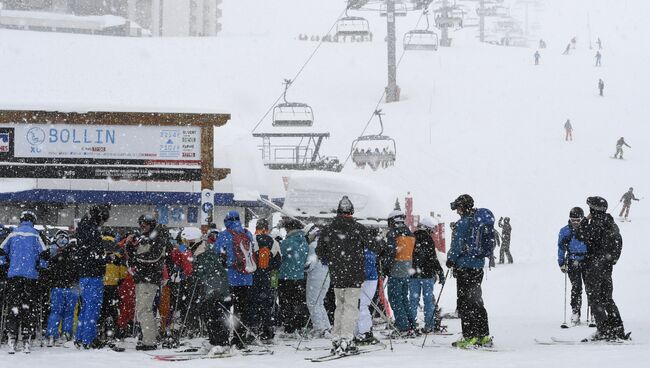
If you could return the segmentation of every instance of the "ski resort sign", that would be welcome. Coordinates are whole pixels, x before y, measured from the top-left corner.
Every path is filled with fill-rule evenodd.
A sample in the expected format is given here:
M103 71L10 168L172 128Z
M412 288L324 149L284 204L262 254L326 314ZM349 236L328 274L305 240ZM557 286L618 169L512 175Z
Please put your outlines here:
M211 128L225 123L230 115L214 114L137 113L100 112L79 113L3 111L0 115L0 177L33 178L104 179L167 181L201 181L205 179L202 174L203 155L210 153L202 135L207 133L212 140Z

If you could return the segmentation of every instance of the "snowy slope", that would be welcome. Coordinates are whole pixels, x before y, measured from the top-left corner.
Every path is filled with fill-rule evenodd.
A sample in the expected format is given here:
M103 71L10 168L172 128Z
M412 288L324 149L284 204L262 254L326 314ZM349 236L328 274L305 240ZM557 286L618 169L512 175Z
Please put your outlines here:
M541 34L548 44L538 68L532 65L534 49L517 49L477 44L472 30L453 32L454 47L433 53L406 53L397 74L403 101L379 106L385 111L385 132L398 140L398 160L395 167L381 173L346 168L344 173L377 181L394 190L393 198L412 191L417 213L442 212L448 223L456 218L447 206L459 193L472 193L478 205L492 208L498 216L512 217L514 265L489 271L483 292L494 337L503 353L486 354L398 345L395 353L386 352L331 364L339 366L393 366L407 359L416 366L431 365L430 359L454 366L546 366L571 362L580 366L644 366L650 356L650 320L647 315L650 298L645 282L650 276L646 261L650 255L644 230L650 223L650 211L646 200L632 204L633 222L620 224L624 240L623 256L615 269L615 296L627 327L639 345L618 347L549 347L533 345L532 337L585 337L590 329L561 330L564 279L555 262L556 233L565 223L570 207L583 204L586 196L600 194L616 206L619 196L631 185L639 197L650 193L650 159L647 92L650 81L646 60L650 54L645 37L650 30L646 20L650 5L643 1L549 0L543 14ZM259 143L247 136L282 90L281 79L294 77L317 43L297 40L298 33L323 35L343 10L344 2L317 0L226 0L224 6L224 35L214 39L130 39L51 34L0 30L0 106L9 107L116 109L197 110L228 112L234 117L228 126L216 130L216 166L235 165L242 160L259 185L281 185L278 173L269 174L262 168L253 147ZM372 43L324 44L291 88L290 97L312 104L316 115L315 128L333 133L322 149L324 154L346 158L352 140L361 133L385 86L385 19L365 12L376 38ZM152 362L141 354L79 353L57 350L12 359L62 367L73 358L92 365L151 366ZM282 349L272 357L229 359L228 365L241 366L264 360L269 366L308 365L301 358L310 354ZM604 44L602 68L593 67L594 50L587 49L587 12L593 37L600 36ZM623 161L609 159L619 136L624 136L630 145ZM417 23L418 14L398 19L398 37ZM441 303L447 309L454 308L454 282L446 286ZM574 125L574 142L563 142L563 122L569 117ZM569 56L560 55L565 45L576 34L579 48ZM599 77L606 82L605 97L597 97L596 84ZM186 366L209 366L214 362L192 362ZM16 366L3 357L0 366ZM258 129L269 129L268 117ZM456 321L449 321L452 330L460 329ZM368 133L374 133L379 127L370 125Z

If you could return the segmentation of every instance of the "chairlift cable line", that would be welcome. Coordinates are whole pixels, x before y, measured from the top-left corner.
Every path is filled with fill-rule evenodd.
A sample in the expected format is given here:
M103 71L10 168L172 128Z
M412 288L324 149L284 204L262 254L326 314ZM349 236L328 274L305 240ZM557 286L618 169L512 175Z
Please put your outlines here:
M290 84L293 84L302 73L306 67L313 58L324 42L322 36L317 45L310 55L292 79L290 79L291 83L286 86L285 90L284 90L267 110L254 127L251 132L254 133L259 126L283 97L285 96ZM336 26L339 20L343 15L347 13L348 9L347 3L345 8L338 16L332 25L329 29L326 34L329 35Z
M364 127L364 128L359 136L360 137L364 135L369 126L377 112L382 101L384 100L386 93L385 89L384 89L378 101L375 106L371 115ZM343 166L345 166L349 160L352 154L358 143L358 142L351 149L343 163ZM401 54L397 62L396 68L399 70L399 67L406 52L407 51L403 49ZM418 19L415 26L416 30L419 25L423 16L427 13L427 8L425 8ZM382 128L382 134L383 132L383 126Z

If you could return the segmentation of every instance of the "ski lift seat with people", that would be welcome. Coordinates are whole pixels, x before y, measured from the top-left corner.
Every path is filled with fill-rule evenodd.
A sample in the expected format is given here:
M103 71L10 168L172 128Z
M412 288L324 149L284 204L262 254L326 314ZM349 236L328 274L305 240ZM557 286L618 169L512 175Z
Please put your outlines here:
M362 135L352 141L351 150L351 158L358 168L364 168L368 166L375 171L380 168L386 168L394 165L396 158L396 144L394 139L387 135L383 135L383 122L381 118L381 110L375 110L374 115L378 116L381 128L380 133L375 135Z

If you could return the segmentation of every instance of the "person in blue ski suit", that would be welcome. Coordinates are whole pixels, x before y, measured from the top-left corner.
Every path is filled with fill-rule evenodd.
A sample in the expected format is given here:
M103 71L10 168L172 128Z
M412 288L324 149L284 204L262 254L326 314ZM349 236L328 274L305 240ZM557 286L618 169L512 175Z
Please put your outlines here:
M60 328L64 340L67 341L71 339L73 335L74 315L75 309L79 298L78 277L73 257L73 247L70 243L70 238L66 231L61 230L56 233L54 242L50 248L50 262L49 267L46 273L48 284L51 288L50 297L50 314L48 320L46 335L48 339L47 346L51 347L60 336L59 331Z
M571 321L574 326L579 325L581 312L583 283L585 279L585 274L586 268L585 263L587 252L587 245L582 241L577 239L575 231L584 217L584 211L579 207L574 207L570 211L568 224L561 229L559 233L557 247L558 264L562 272L567 274L572 285L571 292L571 302L572 314Z
M215 243L215 252L220 255L225 257L225 261L227 268L228 281L231 287L233 308L236 324L236 332L232 338L231 345L235 345L238 348L243 348L247 342L251 342L254 337L246 334L246 326L250 325L250 317L251 309L248 302L250 291L253 281L253 273L243 273L238 271L235 265L237 260L233 246L233 233L241 234L243 233L249 238L251 246L256 243L252 234L241 225L239 213L236 211L229 211L224 219L224 223L226 230L220 232Z
M0 247L9 265L7 276L7 303L9 312L6 327L8 338L9 352L14 353L16 341L22 328L23 351L28 352L37 327L37 301L33 299L38 293L37 281L39 277L39 270L47 266L46 246L34 226L37 219L35 214L30 211L24 211L20 218L21 224L5 238Z
M285 217L282 221L283 226L287 232L287 236L280 244L280 250L282 257L282 262L279 269L279 281L278 292L281 314L281 319L285 334L290 334L299 333L306 323L308 319L309 313L306 302L306 291L305 268L309 252L309 246L305 237L302 224L297 220Z
M97 327L103 302L103 279L105 274L106 262L104 248L101 233L101 227L109 218L110 205L91 205L88 213L80 221L76 232L77 242L75 249L75 262L78 268L77 272L79 279L81 306L78 317L78 323L76 331L74 345L78 348L82 347L86 349L90 348L97 336Z

